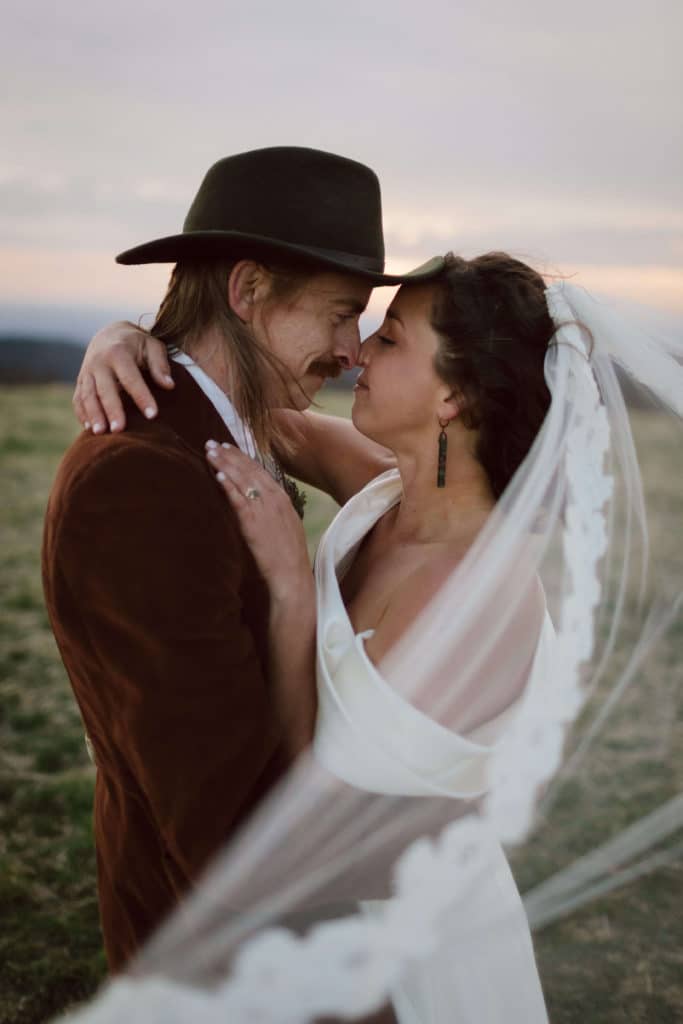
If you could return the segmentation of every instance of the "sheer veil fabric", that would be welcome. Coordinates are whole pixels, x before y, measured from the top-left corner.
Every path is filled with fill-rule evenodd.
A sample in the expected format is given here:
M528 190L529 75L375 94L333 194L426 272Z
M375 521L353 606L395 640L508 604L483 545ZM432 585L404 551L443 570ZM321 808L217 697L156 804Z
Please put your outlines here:
M465 558L424 613L376 670L338 605L334 589L357 540L401 489L395 476L380 477L338 514L318 553L320 715L314 751L302 757L229 848L219 854L201 883L131 967L73 1020L96 1021L298 1022L368 1015L391 999L400 1023L545 1020L523 912L500 842L518 865L533 853L534 836L561 801L566 785L599 776L613 725L640 694L643 733L663 765L676 735L672 717L681 684L676 667L652 663L671 626L680 629L683 562L671 543L671 530L657 528L662 486L638 452L634 433L680 443L683 408L683 345L653 339L572 284L555 282L546 294L557 329L544 361L552 403L535 443ZM640 790L632 812L605 826L598 799L577 803L571 840L533 874L533 889L524 896L531 926L540 927L614 886L681 854L670 840L683 822L681 780L672 771L668 803ZM505 989L503 950L518 981L505 1008L495 1003L496 984Z

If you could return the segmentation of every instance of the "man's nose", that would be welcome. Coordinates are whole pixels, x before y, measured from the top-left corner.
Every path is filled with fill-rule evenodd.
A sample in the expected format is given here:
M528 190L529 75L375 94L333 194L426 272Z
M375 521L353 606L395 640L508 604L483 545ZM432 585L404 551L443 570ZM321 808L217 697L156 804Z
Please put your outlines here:
M362 341L359 347L356 360L356 365L364 367L368 364L370 352L370 341L373 335L370 335Z
M346 371L356 365L360 350L360 340L358 336L354 339L350 338L339 340L335 346L333 353L334 357Z

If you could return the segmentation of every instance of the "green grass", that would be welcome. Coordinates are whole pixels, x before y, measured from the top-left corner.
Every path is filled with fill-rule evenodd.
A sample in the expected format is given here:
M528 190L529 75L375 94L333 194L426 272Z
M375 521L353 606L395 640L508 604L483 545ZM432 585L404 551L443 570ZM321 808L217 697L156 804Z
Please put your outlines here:
M93 993L104 975L97 911L91 813L94 773L86 755L79 718L42 603L39 557L44 506L60 455L77 433L67 387L6 388L0 391L0 467L3 498L0 517L0 1024L38 1024ZM670 1022L683 1020L683 919L679 911L683 874L679 862L584 907L536 935L537 956L553 1024L596 1022ZM683 627L677 624L610 720L597 749L562 786L547 820L513 862L522 888L527 888L683 788L683 714L672 670L683 658ZM680 580L683 569L679 540L683 503L678 454L657 419L636 417L646 473L656 475L658 540L669 544L668 561ZM329 497L310 491L306 519L311 550L336 508ZM323 400L329 411L348 412L348 397L334 393Z
M552 787L550 808L529 842L513 858L513 867L522 892L608 839L683 790L683 695L681 691L681 664L683 660L683 631L680 618L650 653L602 729L599 738L573 770L561 773L561 780ZM683 1020L683 920L679 910L683 881L683 866L679 856L670 865L597 899L537 933L534 942L552 1022L670 1022ZM683 551L680 544L680 525L683 514L683 488L677 468L680 464L676 430L663 418L646 413L633 413L633 426L647 494L651 496L650 534L661 568L657 579L663 586L683 579ZM616 672L624 666L617 662L599 686L583 717L588 719L609 688ZM641 620L635 600L627 601L623 627L624 637L640 629ZM669 844L680 843L680 835Z

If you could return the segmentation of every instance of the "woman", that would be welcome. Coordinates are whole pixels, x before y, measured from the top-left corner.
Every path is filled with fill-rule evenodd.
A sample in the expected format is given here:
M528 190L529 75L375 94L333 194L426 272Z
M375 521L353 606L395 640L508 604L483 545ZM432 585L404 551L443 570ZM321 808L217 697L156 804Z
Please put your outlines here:
M449 256L445 273L436 283L402 288L392 303L379 330L363 344L359 363L362 368L354 389L353 424L360 433L393 453L397 467L372 486L374 514L363 517L368 531L354 541L354 550L335 553L342 563L341 597L355 635L362 638L362 651L378 666L456 569L528 451L545 415L550 398L543 374L543 359L554 328L546 307L543 279L531 269L503 254L491 254L469 262ZM273 479L235 448L227 450L209 442L208 455L240 519L242 529L269 584L282 593L296 576L292 567L306 560L303 531ZM537 580L515 596L516 613L505 628L517 656L507 667L510 682L503 698L498 688L473 702L462 699L460 726L467 732L495 718L524 689L545 618L545 600ZM344 462L344 438L323 425L309 432L307 465L298 467L295 453L286 467L299 476L311 464L310 447L328 464ZM330 547L349 519L358 519L362 500L342 510L322 548ZM322 605L318 587L319 650L327 621L337 610ZM316 749L325 757L325 718L319 722ZM309 471L306 479L320 488L326 484L324 471L315 476ZM352 498L357 476L339 497L343 505ZM300 607L301 595L294 589L289 598ZM308 686L312 705L317 698L312 679ZM482 679L490 669L482 665ZM318 577L323 571L319 554Z

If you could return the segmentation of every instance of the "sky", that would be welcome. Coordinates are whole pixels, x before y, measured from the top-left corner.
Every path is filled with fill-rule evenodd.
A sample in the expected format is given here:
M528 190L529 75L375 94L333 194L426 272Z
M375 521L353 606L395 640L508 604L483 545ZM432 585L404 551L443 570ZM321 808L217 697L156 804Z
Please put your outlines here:
M114 254L137 243L178 231L206 169L220 156L261 146L289 144L319 147L363 161L378 171L382 188L388 270L402 270L449 248L468 257L493 248L509 250L545 272L569 274L592 290L652 306L683 321L683 5L680 0L576 0L557 5L537 0L424 0L423 4L381 0L270 0L195 0L179 4L173 0L59 0L13 0L4 4L0 45L0 320L11 306L35 310L95 308L134 318L157 309L170 267L119 267ZM378 289L371 300L375 313L388 300L387 289Z

